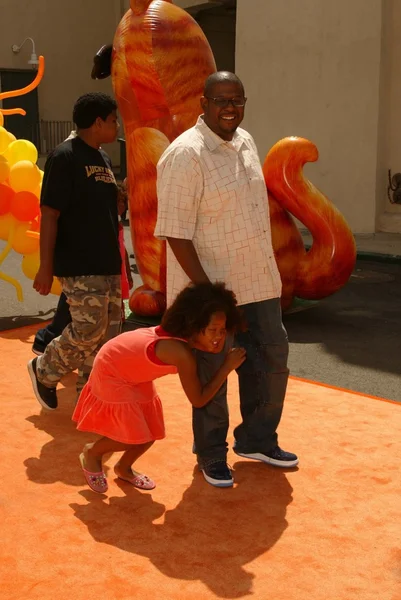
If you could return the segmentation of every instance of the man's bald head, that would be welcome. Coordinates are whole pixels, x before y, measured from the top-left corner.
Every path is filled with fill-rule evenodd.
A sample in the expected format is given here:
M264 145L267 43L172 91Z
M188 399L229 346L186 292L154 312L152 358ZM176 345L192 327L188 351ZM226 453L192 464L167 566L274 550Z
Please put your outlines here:
M232 140L234 134L244 117L244 112L246 101L244 91L244 87L241 81L235 74L228 71L218 71L207 78L204 88L204 96L201 97L200 103L203 110L203 121L213 132L226 141Z
M240 86L244 96L244 87L242 82L237 75L231 72L227 71L217 71L208 77L205 82L203 95L206 97L213 95L213 89L216 84L225 83L234 83Z

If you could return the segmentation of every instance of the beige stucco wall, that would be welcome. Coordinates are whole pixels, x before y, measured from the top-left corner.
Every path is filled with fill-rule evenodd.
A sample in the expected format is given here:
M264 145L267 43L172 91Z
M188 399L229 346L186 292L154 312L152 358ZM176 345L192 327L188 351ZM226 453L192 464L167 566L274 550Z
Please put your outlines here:
M208 4L208 0L174 0L174 2L173 3L180 7L185 9L204 4Z
M255 137L262 157L277 140L287 135L305 136L315 142L320 152L319 163L305 167L306 174L343 212L354 232L401 231L401 207L390 204L387 198L387 169L401 173L401 120L400 115L401 81L401 0L337 0L333 2L318 0L237 0L236 71L244 81L249 99L244 124ZM0 68L27 68L31 50L28 42L17 56L11 52L11 44L20 44L26 36L35 39L37 53L46 56L45 77L39 88L40 118L47 120L70 120L74 100L85 91L100 90L112 94L111 79L93 82L90 77L93 55L101 45L112 41L117 23L129 6L129 0L75 0L65 3L36 0L28 3L22 0L0 0ZM186 8L207 4L206 0L174 0L177 5ZM106 148L116 165L119 161L119 146L115 144ZM217 45L221 36L217 33L213 39Z
M401 12L401 2L397 0L383 0L382 58L381 87L381 101L379 127L377 186L377 226L380 231L395 232L401 232L401 206L390 203L387 196L388 168L394 173L401 172L401 41L400 36Z
M320 153L319 163L306 167L306 174L341 210L355 232L371 232L375 230L376 212L376 173L378 153L377 139L378 135L381 34L381 3L377 0L337 0L331 3L318 0L252 0L252 10L248 0L237 0L237 72L244 81L249 100L245 124L255 137L262 157L277 140L288 135L296 135L308 138L316 144Z
M71 120L72 105L79 95L92 91L102 91L112 94L111 78L101 81L92 81L90 77L93 56L101 45L112 42L115 29L120 19L121 0L72 0L65 2L38 0L31 2L24 0L0 0L0 68L30 68L27 64L31 53L31 44L27 42L18 55L13 53L10 48L14 44L20 45L25 37L33 37L37 54L42 54L46 60L45 74L38 91L39 99L40 118L46 120ZM110 153L114 164L119 160L118 143L104 147Z

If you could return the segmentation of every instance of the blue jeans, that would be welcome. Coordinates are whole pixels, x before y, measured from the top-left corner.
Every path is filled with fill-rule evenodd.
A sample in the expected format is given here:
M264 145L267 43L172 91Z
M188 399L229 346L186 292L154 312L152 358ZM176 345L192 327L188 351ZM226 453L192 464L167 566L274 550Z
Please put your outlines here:
M277 429L281 418L289 373L287 366L288 354L288 338L283 323L279 298L247 304L242 306L248 327L247 331L236 335L235 345L246 348L247 358L238 370L242 423L234 429L235 450L245 453L268 452L278 444ZM227 402L227 387L225 383L213 399L204 408L193 408L193 420L194 448L201 466L217 460L226 460L227 444L226 440L229 423L229 416ZM217 355L196 351L199 377L203 385L210 380L224 360L225 351Z

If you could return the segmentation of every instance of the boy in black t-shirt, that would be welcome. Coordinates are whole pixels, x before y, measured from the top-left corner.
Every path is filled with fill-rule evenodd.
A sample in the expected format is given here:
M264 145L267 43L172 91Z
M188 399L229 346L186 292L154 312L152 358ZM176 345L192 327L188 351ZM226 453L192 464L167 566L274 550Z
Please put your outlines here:
M117 187L109 158L100 146L116 139L118 128L115 100L102 93L91 93L80 97L74 105L73 119L77 127L77 135L59 145L48 158L45 166L41 197L40 264L33 286L42 296L49 293L54 275L59 278L69 305L72 321L64 330L62 334L48 345L43 355L28 362L28 368L36 397L43 407L49 409L57 408L56 386L63 375L78 368L79 372L77 391L81 390L89 375L94 357L103 343L119 333L121 317L121 261L118 238Z

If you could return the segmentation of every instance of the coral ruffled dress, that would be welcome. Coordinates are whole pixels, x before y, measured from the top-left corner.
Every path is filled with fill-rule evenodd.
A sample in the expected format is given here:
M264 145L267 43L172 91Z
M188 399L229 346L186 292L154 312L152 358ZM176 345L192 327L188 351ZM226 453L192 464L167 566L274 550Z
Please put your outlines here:
M162 406L153 381L166 375L178 373L176 367L162 363L155 357L154 348L159 339L177 339L164 332L161 327L139 329L121 334L106 343L97 354L89 379L82 391L72 417L77 423L77 430L93 432L125 444L141 444L164 438L165 431Z

